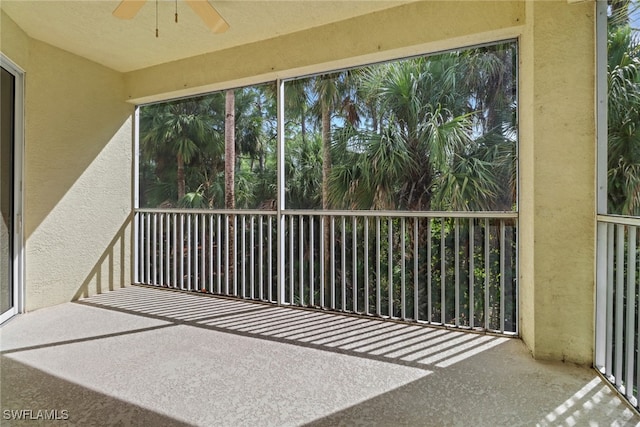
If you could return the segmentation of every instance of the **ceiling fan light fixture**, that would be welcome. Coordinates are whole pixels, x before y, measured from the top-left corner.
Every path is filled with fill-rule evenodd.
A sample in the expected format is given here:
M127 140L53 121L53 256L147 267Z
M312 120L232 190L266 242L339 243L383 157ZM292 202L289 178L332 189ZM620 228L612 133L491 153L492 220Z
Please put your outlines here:
M223 33L229 29L229 25L211 4L206 0L184 0L187 4L200 18L203 22L213 33L218 34ZM131 19L137 14L144 4L146 0L122 0L113 12L114 16L120 19ZM175 22L178 23L177 0L176 0ZM158 0L156 0L156 23L157 21L157 8ZM157 24L156 26L156 38L158 33Z

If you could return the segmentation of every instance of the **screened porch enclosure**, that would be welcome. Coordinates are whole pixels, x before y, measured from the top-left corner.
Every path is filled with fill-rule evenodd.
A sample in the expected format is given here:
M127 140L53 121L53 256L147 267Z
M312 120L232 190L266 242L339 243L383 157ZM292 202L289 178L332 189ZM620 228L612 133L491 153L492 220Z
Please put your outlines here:
M517 42L507 41L426 55L234 89L139 107L139 197L135 215L134 282L298 306L518 335L517 244Z

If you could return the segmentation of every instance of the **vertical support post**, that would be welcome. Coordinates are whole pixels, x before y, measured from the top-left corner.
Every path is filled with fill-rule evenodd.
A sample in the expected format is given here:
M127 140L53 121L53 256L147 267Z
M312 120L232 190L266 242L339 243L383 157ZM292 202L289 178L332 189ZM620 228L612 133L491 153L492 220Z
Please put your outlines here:
M608 144L608 131L607 127L608 115L608 60L607 43L608 23L607 14L608 2L604 1L596 1L596 93L597 101L596 110L597 172L597 214L607 214L607 196L608 186L607 182Z
M285 293L285 256L284 252L285 248L285 218L283 214L285 207L285 183L284 179L285 173L285 132L284 101L285 97L284 88L284 82L279 79L276 81L277 89L277 208L276 216L277 220L277 255L277 303L281 305L284 303Z
M132 203L134 216L133 217L133 233L132 248L133 254L132 283L142 283L141 277L140 264L141 259L140 254L140 248L142 241L140 231L140 213L136 211L140 208L139 203L139 154L140 150L139 143L139 129L140 107L136 106L134 112L133 146L133 174Z
M596 195L597 199L596 206L597 214L607 214L607 195L608 131L607 127L608 103L608 79L607 75L608 59L607 45L608 21L607 14L608 2L602 1L596 1L596 97L597 101L596 110L596 121L597 163L596 176L597 182ZM607 303L608 268L612 266L607 262L610 255L608 249L608 231L610 227L607 223L597 223L597 230L596 253L596 315L594 356L595 362L595 367L604 373L611 368L607 363L607 327Z

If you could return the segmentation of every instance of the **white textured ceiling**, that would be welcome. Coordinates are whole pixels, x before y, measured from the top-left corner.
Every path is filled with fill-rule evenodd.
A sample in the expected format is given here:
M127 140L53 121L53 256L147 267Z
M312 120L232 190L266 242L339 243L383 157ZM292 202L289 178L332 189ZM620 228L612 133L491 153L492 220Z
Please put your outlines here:
M177 0L179 23L174 23L175 0L158 0L158 13L159 37L155 38L156 18L156 0L148 0L133 20L119 20L111 14L118 4L119 0L87 0L77 1L55 0L0 0L1 9L32 38L40 40L119 71L125 72L274 37L342 20L399 5L408 0L371 1L363 0L294 0L284 1L260 0L256 1L242 0L223 1L209 0L231 27L225 34L213 34L184 2Z

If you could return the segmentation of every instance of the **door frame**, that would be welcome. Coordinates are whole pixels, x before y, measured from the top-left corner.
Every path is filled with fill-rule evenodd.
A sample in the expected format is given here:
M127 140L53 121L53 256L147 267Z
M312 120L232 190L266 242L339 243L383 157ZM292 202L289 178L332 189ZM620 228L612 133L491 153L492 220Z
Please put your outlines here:
M15 77L14 126L14 156L13 160L14 174L13 203L13 261L12 265L13 307L4 313L0 313L0 324L17 314L24 312L24 247L23 202L23 181L24 139L24 70L0 51L0 66Z

